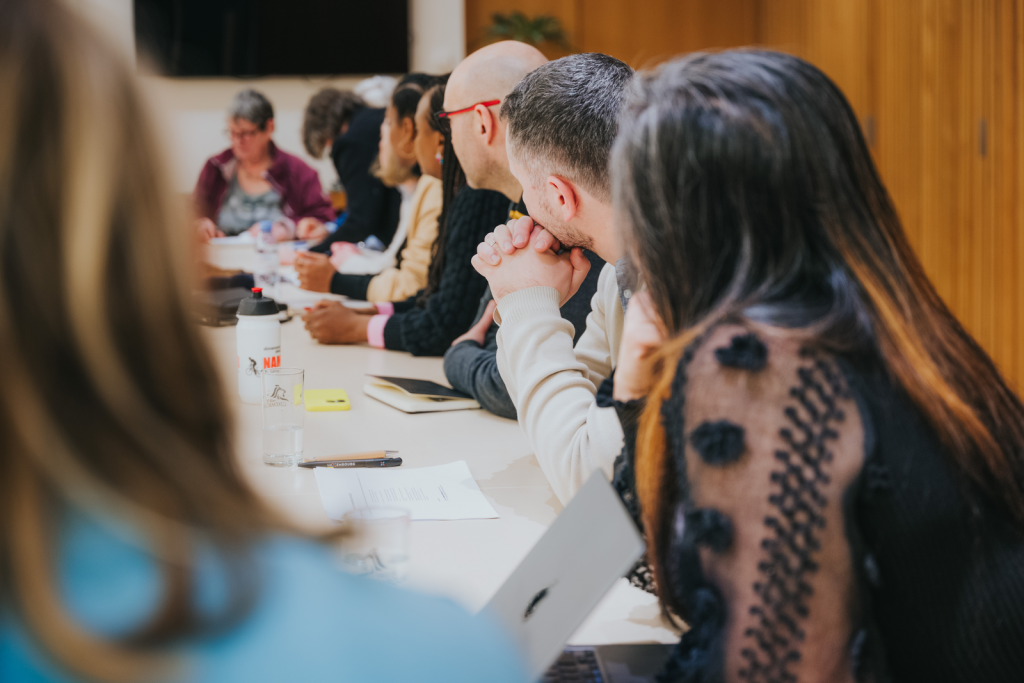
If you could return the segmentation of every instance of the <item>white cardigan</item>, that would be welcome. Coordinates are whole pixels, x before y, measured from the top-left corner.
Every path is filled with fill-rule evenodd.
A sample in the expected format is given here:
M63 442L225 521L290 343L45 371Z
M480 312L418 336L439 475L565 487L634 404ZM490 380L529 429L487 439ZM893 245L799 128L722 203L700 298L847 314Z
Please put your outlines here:
M497 337L497 366L510 396L517 409L519 422L536 453L540 465L560 500L565 504L596 469L600 468L611 478L615 459L623 447L623 431L613 408L597 408L595 396L600 383L610 375L617 361L623 326L624 313L619 298L614 265L606 264L601 272L585 331L573 349L574 328L559 313L559 293L553 288L535 287L508 294L501 299L494 319L501 325Z

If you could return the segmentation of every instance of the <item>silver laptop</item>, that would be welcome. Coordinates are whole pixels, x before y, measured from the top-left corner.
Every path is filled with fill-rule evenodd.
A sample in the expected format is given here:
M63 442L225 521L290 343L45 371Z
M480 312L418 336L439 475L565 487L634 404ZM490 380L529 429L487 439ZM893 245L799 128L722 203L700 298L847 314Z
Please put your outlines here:
M643 554L645 545L628 513L601 471L594 473L493 597L486 607L516 639L524 656L527 670L533 680L592 680L604 683L638 683L652 680L667 658L672 646L639 644L563 648L570 637L617 580L623 576Z

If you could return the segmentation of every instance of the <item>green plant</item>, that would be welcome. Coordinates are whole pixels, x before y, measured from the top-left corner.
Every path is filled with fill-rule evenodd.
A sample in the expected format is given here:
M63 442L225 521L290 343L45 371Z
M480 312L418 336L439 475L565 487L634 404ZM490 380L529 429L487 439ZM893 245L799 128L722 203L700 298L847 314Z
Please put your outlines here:
M530 18L520 11L514 11L508 14L496 13L492 15L492 24L488 29L488 36L497 40L514 40L537 46L546 42L554 43L566 50L571 49L560 21L557 17L549 15L540 15Z

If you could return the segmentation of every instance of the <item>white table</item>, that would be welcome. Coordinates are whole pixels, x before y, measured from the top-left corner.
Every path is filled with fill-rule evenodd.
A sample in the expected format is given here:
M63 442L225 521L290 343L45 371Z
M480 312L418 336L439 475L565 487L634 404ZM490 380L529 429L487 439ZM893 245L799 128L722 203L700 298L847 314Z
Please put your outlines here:
M446 384L441 358L424 358L363 346L322 346L311 340L298 317L282 326L282 366L304 368L306 389L341 388L348 392L352 410L345 412L306 412L304 446L307 457L384 449L399 450L405 467L431 466L464 459L479 485L501 517L493 520L412 522L409 588L449 596L473 612L482 608L562 509L517 423L479 410L407 415L362 394L366 373L416 377ZM235 328L205 328L235 414L239 467L254 488L275 509L303 528L313 530L329 528L312 471L298 468L272 468L262 464L260 406L243 404L237 397ZM573 644L600 644L622 642L675 642L678 638L662 619L656 598L620 580L572 638ZM209 261L222 267L251 267L252 247L210 247ZM310 294L282 285L280 298L291 303L309 301Z

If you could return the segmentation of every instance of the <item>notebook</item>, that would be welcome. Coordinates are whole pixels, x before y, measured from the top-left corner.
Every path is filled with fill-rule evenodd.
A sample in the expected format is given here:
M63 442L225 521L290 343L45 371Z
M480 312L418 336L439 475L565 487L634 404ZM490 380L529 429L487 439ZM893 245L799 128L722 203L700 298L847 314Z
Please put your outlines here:
M363 385L364 394L407 413L435 412L472 409L480 409L479 403L467 395L431 381L409 378L369 375L372 380Z

